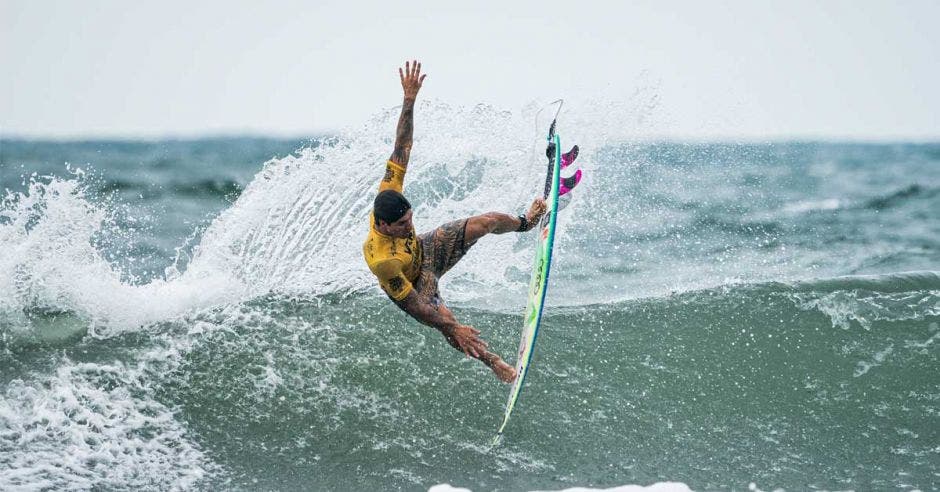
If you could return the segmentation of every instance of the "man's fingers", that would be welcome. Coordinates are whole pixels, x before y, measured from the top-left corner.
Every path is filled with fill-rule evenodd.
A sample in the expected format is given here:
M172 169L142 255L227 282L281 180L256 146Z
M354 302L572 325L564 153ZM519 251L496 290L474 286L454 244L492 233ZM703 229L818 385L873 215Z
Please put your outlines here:
M468 325L461 325L459 329L461 333L457 337L460 350L464 352L468 356L480 359L485 353L489 344L478 337L480 331L473 327Z
M406 61L404 69L399 68L399 73L400 79L403 85L410 85L420 87L426 76L421 74L421 65L416 59L411 61Z
M472 344L468 343L464 351L467 355L476 358L480 357L479 356L477 350Z
M462 351L468 356L480 359L482 353L485 353L486 343L478 339L471 339L462 344L461 347Z

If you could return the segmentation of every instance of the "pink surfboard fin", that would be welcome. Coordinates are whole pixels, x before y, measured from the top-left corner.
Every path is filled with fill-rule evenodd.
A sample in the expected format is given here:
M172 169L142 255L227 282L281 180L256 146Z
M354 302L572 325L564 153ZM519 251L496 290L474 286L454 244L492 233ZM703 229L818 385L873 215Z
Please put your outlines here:
M559 196L562 196L568 193L577 186L581 179L582 175L582 170L578 169L575 174L569 177L565 178L561 178L559 190Z
M562 155L561 162L561 170L567 167L573 162L574 162L578 155L579 151L579 148L576 144L573 148L566 153Z

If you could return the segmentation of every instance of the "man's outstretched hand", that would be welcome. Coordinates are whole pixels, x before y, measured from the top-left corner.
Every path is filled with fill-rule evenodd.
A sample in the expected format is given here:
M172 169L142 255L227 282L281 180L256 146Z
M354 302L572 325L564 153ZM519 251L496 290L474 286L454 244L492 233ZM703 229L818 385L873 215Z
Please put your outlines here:
M404 91L404 97L407 99L415 99L426 76L421 74L421 64L415 60L410 63L406 61L404 69L399 68L399 72L402 86Z
M479 359L486 353L487 343L479 338L479 330L467 325L459 325L450 333L450 337L455 344L456 348L462 351L467 355Z
M547 205L543 197L537 197L532 203L525 216L526 220L526 228L521 230L527 231L537 226L539 221L545 213L547 209Z

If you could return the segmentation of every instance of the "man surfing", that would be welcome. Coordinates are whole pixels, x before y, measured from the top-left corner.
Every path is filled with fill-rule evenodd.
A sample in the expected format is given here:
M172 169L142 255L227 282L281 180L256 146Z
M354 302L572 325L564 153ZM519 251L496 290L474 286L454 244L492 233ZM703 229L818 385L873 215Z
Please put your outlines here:
M501 381L509 383L516 378L516 370L495 354L487 350L487 344L479 336L480 332L471 326L459 323L440 297L437 280L454 266L481 237L491 233L523 232L533 229L547 208L544 199L536 198L525 215L515 216L497 212L490 212L450 222L420 235L415 235L411 203L401 194L412 145L414 108L416 97L426 76L421 74L421 65L415 60L398 69L404 96L393 152L388 160L370 218L370 232L363 246L364 259L378 279L381 287L397 306L421 323L434 327L442 333L450 345L487 365Z

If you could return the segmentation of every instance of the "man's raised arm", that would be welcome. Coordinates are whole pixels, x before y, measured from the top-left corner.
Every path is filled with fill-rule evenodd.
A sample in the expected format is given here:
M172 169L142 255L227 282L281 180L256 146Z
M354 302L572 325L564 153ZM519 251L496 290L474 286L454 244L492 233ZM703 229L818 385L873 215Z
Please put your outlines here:
M412 145L413 131L413 116L416 97L426 76L421 74L421 64L415 60L410 63L406 61L405 69L398 68L404 94L404 98L400 117L397 128L395 146L389 159L402 167L407 167Z

